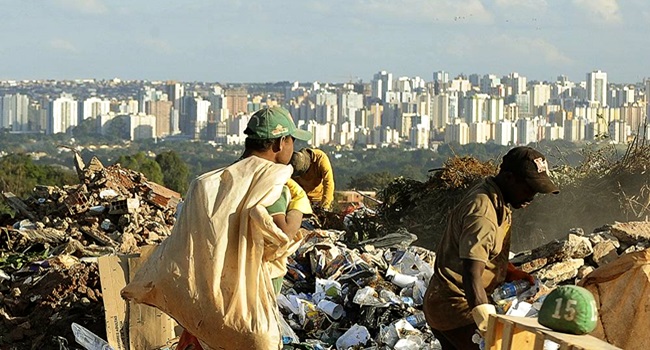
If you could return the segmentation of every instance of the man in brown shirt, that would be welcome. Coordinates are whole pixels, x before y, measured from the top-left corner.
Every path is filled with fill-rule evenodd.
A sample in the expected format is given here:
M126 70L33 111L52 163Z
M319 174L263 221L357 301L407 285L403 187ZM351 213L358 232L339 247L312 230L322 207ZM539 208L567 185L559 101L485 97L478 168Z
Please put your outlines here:
M529 147L515 147L504 156L499 173L494 177L488 177L469 191L449 215L447 228L437 248L434 272L425 296L424 310L427 321L444 349L478 349L478 345L472 343L471 338L477 329L485 332L489 315L496 312L494 305L490 304L487 295L506 280L514 280L531 277L508 263L510 244L511 208L518 209L527 206L537 193L560 193L549 177L547 161L541 153Z

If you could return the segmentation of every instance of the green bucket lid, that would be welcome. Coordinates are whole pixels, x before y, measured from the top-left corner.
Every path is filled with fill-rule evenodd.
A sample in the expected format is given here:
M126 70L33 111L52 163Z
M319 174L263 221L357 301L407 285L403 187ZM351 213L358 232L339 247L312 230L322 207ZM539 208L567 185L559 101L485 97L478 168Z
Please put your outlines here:
M540 324L557 331L581 335L589 333L594 330L597 324L598 316L597 306L593 295L586 289L582 287L571 285L560 286L547 295L543 303L539 313L538 320Z

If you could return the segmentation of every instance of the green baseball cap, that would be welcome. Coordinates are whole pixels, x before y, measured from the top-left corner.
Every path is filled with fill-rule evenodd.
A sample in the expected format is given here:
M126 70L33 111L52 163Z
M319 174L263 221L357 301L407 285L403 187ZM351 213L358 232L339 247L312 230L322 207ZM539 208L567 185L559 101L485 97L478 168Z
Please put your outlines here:
M557 331L580 335L590 333L596 328L598 319L598 311L594 296L585 288L573 285L566 285L558 287L545 297L539 312L538 322L543 325Z
M299 140L308 141L312 139L312 133L308 131L299 129L295 125L291 116L288 110L279 106L263 108L255 112L251 117L244 132L249 137L253 139L273 139L285 136L291 136Z

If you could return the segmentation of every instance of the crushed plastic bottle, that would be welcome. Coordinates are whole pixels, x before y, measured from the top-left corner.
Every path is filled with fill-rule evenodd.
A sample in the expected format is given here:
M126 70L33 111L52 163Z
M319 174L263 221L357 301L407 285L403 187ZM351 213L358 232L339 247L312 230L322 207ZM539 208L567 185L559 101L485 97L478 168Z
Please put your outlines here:
M519 280L515 281L509 282L504 283L500 286L495 289L492 294L492 298L495 302L499 302L516 296L526 290L530 288L530 283L525 280Z
M414 327L416 328L424 326L426 322L425 316L423 312L418 312L414 314L406 317L404 319Z
M87 350L114 350L107 342L96 335L84 327L78 324L73 322L71 326L76 342L82 346Z

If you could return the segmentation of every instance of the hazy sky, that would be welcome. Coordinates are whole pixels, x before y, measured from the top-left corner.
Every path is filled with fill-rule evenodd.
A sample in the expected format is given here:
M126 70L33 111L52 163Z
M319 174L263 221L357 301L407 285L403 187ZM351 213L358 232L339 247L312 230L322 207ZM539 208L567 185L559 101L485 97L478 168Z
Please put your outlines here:
M0 79L44 79L109 78L163 80L235 82L311 81L342 82L360 78L367 82L380 70L390 71L395 76L418 76L431 81L433 71L445 70L453 77L461 73L495 74L499 76L515 71L531 80L552 80L562 73L575 81L583 81L587 72L597 69L607 72L610 82L636 82L650 76L650 0L293 0L289 1L267 0L0 0Z

